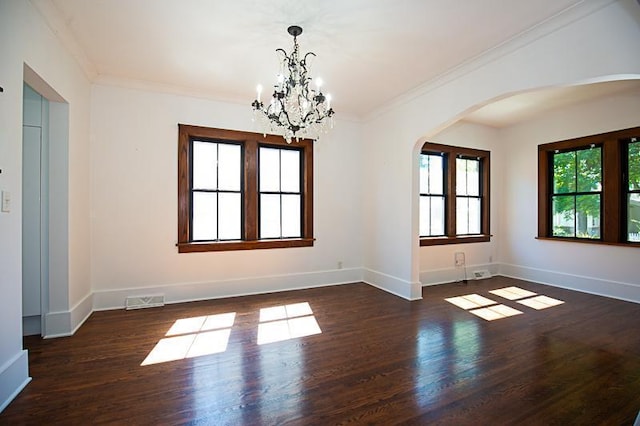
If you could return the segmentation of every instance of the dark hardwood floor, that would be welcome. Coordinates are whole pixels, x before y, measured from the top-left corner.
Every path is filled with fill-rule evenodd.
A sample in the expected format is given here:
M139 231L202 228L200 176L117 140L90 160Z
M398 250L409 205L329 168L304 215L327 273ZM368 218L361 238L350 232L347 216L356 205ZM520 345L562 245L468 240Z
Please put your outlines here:
M640 409L640 305L496 276L488 280L423 288L424 300L409 302L362 283L357 284L182 304L142 310L95 312L73 337L48 340L25 338L33 380L0 416L0 424L213 424L218 425L341 424L562 425L631 425ZM236 312L224 352L142 366L143 361L178 319ZM308 302L322 333L271 343L257 344L261 308ZM514 316L488 322L443 299L475 293L523 312ZM541 311L488 293L492 289L516 286L566 302ZM178 343L169 343L169 349L177 349ZM177 336L191 333L183 329ZM218 330L223 323L210 327Z

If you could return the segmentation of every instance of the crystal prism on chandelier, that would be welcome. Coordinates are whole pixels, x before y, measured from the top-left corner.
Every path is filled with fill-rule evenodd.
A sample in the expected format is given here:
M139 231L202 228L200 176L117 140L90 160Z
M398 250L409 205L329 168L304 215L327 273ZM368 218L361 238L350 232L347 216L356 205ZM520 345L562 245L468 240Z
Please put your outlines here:
M255 121L261 125L263 133L273 133L282 135L289 144L294 139L298 140L306 138L316 140L324 133L333 127L333 118L334 112L331 106L331 96L323 94L321 89L322 82L319 78L315 80L315 89L309 87L313 80L309 73L309 67L308 58L317 56L312 52L308 52L300 59L299 47L296 39L302 32L302 28L298 26L289 26L288 33L294 37L294 49L289 55L281 47L276 50L281 56L280 69L271 99L266 106L261 100L262 85L257 87L257 98L252 104Z

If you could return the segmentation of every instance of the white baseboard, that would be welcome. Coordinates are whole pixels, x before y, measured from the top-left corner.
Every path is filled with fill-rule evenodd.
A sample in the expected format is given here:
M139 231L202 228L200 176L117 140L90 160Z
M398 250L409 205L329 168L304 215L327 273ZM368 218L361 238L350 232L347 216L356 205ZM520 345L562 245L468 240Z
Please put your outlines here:
M133 296L158 295L163 294L167 304L267 293L302 289L359 282L363 281L362 268L351 268L326 271L240 279L190 283L178 283L169 285L138 288L129 288L113 290L98 290L93 293L93 309L97 311L124 308L126 297Z
M363 281L368 284L407 300L417 300L422 299L422 294L421 290L422 284L419 282L411 282L373 270L364 268L364 274Z
M9 404L22 390L31 380L28 374L28 358L26 350L22 350L0 368L0 412L2 412Z
M466 278L468 280L474 280L473 276L473 272L479 270L488 270L491 276L497 275L499 271L499 264L495 263L483 264L466 266L466 270L462 267L456 267L434 270L420 271L420 281L423 286L428 286L461 281Z
M607 280L565 273L509 264L500 264L499 274L508 277L515 278L591 294L608 297L631 302L640 303L640 284L634 284Z
M51 312L46 314L45 323L46 329L43 338L51 338L64 337L73 335L82 324L86 321L93 311L93 293L90 293L73 307L69 311Z

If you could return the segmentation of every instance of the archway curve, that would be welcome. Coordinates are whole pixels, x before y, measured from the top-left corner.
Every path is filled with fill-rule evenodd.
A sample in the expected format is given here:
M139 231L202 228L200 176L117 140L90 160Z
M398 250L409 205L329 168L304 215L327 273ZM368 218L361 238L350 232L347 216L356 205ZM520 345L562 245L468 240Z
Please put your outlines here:
M516 121L503 127L506 127L532 119L537 115L542 114L551 109L578 104L599 98L617 95L624 92L624 87L633 87L633 94L640 90L640 74L613 74L577 81L573 83L561 85L552 85L507 92L473 105L434 128L426 132L415 143L411 153L413 161L412 180L412 228L413 244L412 267L414 276L420 277L421 263L419 240L419 166L418 156L424 143L461 121L467 119L480 111L510 100L526 97L534 98L539 94L556 92L560 96L568 94L576 97L578 101L569 101L565 102L556 100L553 106L538 105L536 112L528 117ZM579 95L582 89L593 92L585 95ZM598 85L601 89L593 90ZM541 100L546 97L540 96Z

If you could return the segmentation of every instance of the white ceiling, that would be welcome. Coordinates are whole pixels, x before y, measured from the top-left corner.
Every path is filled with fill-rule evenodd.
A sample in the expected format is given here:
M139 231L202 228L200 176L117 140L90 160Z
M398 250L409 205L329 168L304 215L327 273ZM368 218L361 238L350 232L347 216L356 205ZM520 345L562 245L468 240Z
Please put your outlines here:
M255 86L261 82L266 88L274 82L277 69L276 47L291 51L292 39L285 30L291 24L302 25L304 32L298 39L302 53L312 51L318 55L312 66L312 75L325 81L325 91L331 93L337 114L361 117L404 93L493 48L585 0L271 0L32 0L95 82L143 82L223 100L249 104L255 96ZM474 121L494 120L486 110L484 117L477 112Z

